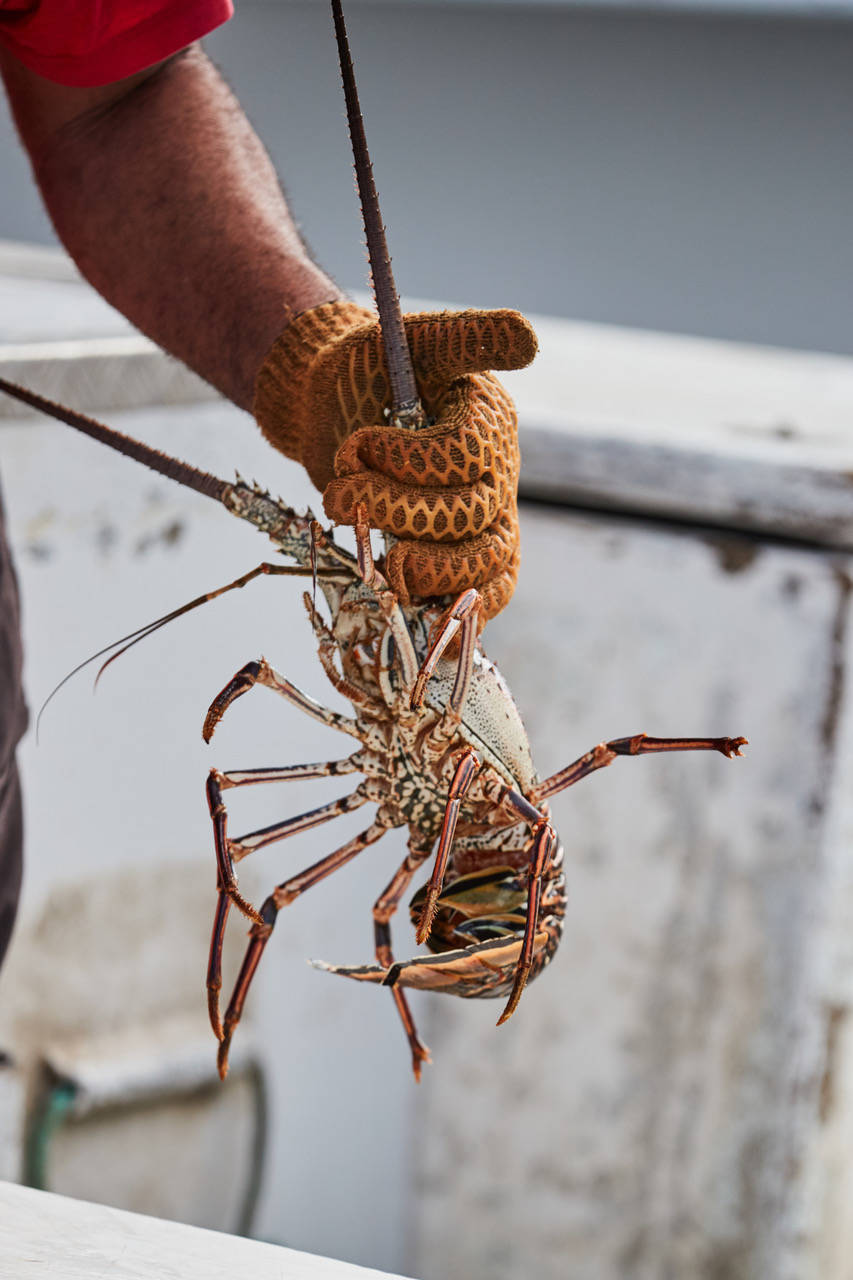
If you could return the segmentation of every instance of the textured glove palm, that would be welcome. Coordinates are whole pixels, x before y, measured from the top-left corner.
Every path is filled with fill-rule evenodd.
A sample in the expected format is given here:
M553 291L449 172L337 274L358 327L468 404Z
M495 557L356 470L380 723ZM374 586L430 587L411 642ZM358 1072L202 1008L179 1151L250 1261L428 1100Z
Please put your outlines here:
M421 397L433 424L416 432L388 425L390 390L376 315L350 302L340 301L322 305L293 319L268 355L258 376L254 411L262 431L274 446L303 464L323 495L326 514L338 524L354 524L357 504L364 503L370 523L395 537L384 568L400 599L442 597L476 586L483 596L482 621L497 614L512 596L519 565L517 490L519 463L516 414L511 399L488 370L524 367L536 353L536 338L529 323L515 311L432 313L406 316L405 326Z

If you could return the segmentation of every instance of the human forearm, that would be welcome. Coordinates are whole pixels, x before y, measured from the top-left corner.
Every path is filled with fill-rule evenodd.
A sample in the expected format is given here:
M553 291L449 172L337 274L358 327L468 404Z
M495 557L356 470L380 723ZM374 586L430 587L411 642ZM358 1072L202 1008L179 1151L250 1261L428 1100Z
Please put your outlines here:
M341 291L311 260L296 231L268 157L227 86L200 50L193 49L121 88L77 92L37 83L35 103L32 73L7 72L6 81L18 125L48 209L61 239L90 282L137 326L243 407L251 406L255 376L267 350L293 314L341 296ZM79 93L80 112L74 111L74 94ZM59 96L45 103L47 93Z

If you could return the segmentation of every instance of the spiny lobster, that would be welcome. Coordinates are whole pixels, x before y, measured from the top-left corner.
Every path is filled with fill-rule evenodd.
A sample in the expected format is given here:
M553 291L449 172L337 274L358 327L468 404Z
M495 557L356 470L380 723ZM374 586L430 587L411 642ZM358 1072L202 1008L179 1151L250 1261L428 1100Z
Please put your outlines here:
M351 718L322 706L261 659L247 663L213 700L202 730L207 742L230 704L257 685L266 686L313 718L354 738L361 744L351 756L331 762L209 773L207 797L214 830L218 894L207 975L210 1022L219 1041L219 1071L226 1076L230 1044L252 980L280 910L396 827L408 827L408 854L373 905L375 964L356 967L317 965L327 971L389 987L406 1033L416 1079L430 1056L419 1036L403 988L431 989L466 997L507 997L498 1025L513 1015L525 986L552 960L561 936L566 904L562 849L550 820L547 799L622 756L704 749L739 756L745 738L653 738L642 734L602 743L544 781L538 780L520 715L499 669L484 655L478 637L479 592L470 588L454 599L402 604L374 558L364 509L356 512L356 556L338 546L309 513L299 514L255 485L224 482L73 411L0 379L0 389L207 496L264 532L293 565L262 563L233 582L198 598L117 642L109 663L148 634L190 610L261 575L313 575L331 615L325 622L307 592L304 597L325 676L354 707ZM393 402L390 416L396 425L416 430L426 423L411 365L366 146L340 0L332 0L351 137ZM277 885L258 911L240 895L234 864L258 848L331 820L370 801L378 805L374 819L363 831L312 866ZM228 835L224 792L236 786L359 773L364 778L349 796L235 839ZM435 852L432 874L409 903L418 941L433 953L397 963L392 952L390 923L417 869ZM249 944L224 1018L220 1017L221 963L226 921L232 904L252 922Z

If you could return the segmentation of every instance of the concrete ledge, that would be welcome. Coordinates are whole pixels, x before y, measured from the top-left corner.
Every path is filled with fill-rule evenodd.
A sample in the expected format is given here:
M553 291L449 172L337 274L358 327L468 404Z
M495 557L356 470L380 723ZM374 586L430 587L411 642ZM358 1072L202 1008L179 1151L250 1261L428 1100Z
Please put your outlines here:
M581 428L560 430L527 426L521 429L523 460L520 488L521 498L543 499L564 505L675 519L688 523L706 524L847 549L853 548L853 456L847 468L808 462L793 456L740 457L714 448L702 449L669 445L618 432L595 434Z
M0 276L61 281L75 281L82 284L82 279L75 265L68 255L58 248L32 243L0 239Z
M139 1215L5 1183L0 1185L0 1274L18 1280L137 1280L180 1275L181 1280L233 1280L238 1276L251 1276L253 1280L368 1280L372 1277L395 1280L382 1273L268 1244Z
M0 376L37 391L42 395L85 412L105 412L159 405L198 403L217 399L216 391L141 335L130 335L0 345ZM0 420L35 416L35 411L6 395L0 398Z

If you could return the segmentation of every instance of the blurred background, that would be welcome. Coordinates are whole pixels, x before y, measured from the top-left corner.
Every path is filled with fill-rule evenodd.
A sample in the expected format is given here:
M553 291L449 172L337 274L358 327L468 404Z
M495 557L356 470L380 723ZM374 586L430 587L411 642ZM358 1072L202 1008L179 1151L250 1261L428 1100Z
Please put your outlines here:
M752 745L740 763L698 757L625 761L553 802L567 857L570 903L564 944L509 1026L494 1030L497 1006L432 997L413 1002L435 1061L416 1088L390 997L306 968L306 957L357 963L372 958L371 904L402 856L399 832L284 913L265 957L228 1084L217 1084L202 991L215 879L204 788L205 771L333 758L347 747L262 691L236 705L207 749L198 734L208 702L241 664L262 654L320 701L341 706L318 667L296 583L261 581L160 633L108 671L94 699L85 673L65 687L21 748L27 811L27 878L18 931L0 982L0 1174L68 1194L235 1231L427 1280L816 1277L847 1280L853 1251L853 1095L851 874L850 550L853 545L853 299L851 7L784 0L645 6L352 0L348 10L353 55L399 288L412 300L525 309L538 325L542 355L508 382L520 409L524 565L514 602L485 635L523 713L540 774L551 773L602 739L629 734L746 734ZM28 697L34 711L68 669L107 642L257 564L267 545L216 508L55 425L0 404L0 458L23 595ZM255 476L296 506L319 501L298 468L270 452L246 418L152 349L82 283L55 243L6 115L0 116L0 370L216 473ZM270 150L314 254L349 290L363 289L366 270L330 17L322 0L239 0L236 17L206 42ZM261 852L240 868L250 898L366 825L361 814ZM234 799L234 831L250 830L343 793L333 780L260 789ZM394 932L398 956L414 947L404 910ZM233 976L245 937L235 921L228 956Z

